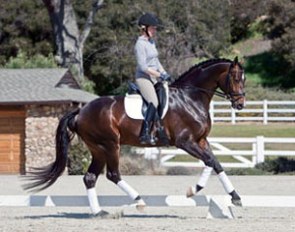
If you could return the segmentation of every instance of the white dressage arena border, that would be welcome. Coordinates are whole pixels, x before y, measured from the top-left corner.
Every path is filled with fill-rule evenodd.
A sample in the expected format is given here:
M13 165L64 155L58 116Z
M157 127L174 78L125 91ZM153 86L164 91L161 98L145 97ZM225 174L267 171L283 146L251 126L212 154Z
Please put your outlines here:
M148 207L185 206L189 206L194 207L199 206L208 208L207 218L227 218L231 219L235 217L230 207L234 207L229 196L225 195L198 195L188 199L186 196L178 195L144 195L142 197ZM89 206L87 196L83 196L77 195L78 196L55 195L0 195L0 206L17 206L40 207L84 207ZM295 196L277 196L246 195L242 196L241 195L243 207L283 207L287 208L291 207L295 208ZM103 207L116 207L129 205L133 207L134 203L129 197L124 195L120 196L116 195L116 196L105 195L103 196L98 196L99 203Z

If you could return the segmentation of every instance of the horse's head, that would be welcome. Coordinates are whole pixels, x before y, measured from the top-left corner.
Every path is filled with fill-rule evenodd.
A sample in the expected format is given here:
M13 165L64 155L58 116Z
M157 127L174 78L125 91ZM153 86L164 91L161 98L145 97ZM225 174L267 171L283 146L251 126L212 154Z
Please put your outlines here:
M244 70L242 66L238 61L238 60L237 56L232 63L231 63L227 74L225 78L223 78L222 83L219 83L220 88L222 89L227 97L231 102L234 109L236 109L240 110L244 108L245 102L245 94L244 90L245 80Z

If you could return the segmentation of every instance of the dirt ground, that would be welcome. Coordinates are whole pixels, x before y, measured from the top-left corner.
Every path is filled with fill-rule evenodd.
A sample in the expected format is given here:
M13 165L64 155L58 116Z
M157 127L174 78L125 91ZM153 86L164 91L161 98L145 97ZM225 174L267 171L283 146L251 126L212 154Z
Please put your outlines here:
M0 206L0 232L90 232L94 231L115 232L181 232L185 231L210 232L295 232L295 214L294 207L231 207L235 219L207 219L208 207L192 206L147 207L144 213L140 213L130 206L102 208L111 213L111 218L106 219L90 217L89 207L32 207L10 206ZM294 176L231 176L230 178L238 191L241 195L272 196L294 196L295 183ZM193 176L126 176L125 179L143 195L184 195L187 187L197 182L198 178ZM40 193L42 195L48 195L85 196L85 189L81 176L62 176L54 186ZM21 183L17 176L0 176L0 195L8 196L26 195L21 188ZM97 190L100 195L113 195L122 196L122 192L118 187L101 177L97 186ZM217 177L213 175L201 194L208 195L214 195L225 194Z
M282 232L295 232L295 217L294 208L234 208L236 219L207 219L205 210L201 207L151 207L146 209L144 213L140 213L131 208L120 208L110 207L105 210L111 213L111 218L101 218L91 217L87 207L0 207L0 232L51 232L55 231L62 232L100 231L109 232L153 232L158 231L179 232L186 231L209 232L219 232L223 231L230 232L257 232L261 231Z

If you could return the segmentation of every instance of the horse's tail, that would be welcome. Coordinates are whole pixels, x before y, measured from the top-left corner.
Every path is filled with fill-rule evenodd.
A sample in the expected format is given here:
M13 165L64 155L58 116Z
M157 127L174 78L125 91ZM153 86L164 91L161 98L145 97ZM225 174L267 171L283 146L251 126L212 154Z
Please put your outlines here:
M40 168L33 168L33 171L29 172L25 178L33 182L24 185L23 188L26 190L30 190L34 192L40 191L45 189L54 184L58 177L62 175L66 167L68 156L68 148L75 132L75 125L74 121L75 117L79 113L80 109L75 110L70 112L64 115L60 120L57 128L56 135L56 156L55 161L47 166ZM72 133L68 132L68 128L70 129Z

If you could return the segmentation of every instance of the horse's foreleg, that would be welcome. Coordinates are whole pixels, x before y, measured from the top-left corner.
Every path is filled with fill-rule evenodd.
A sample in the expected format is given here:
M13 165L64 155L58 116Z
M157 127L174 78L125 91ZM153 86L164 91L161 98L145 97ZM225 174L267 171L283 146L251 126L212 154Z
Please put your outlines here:
M196 186L196 187L191 186L187 191L187 197L190 197L194 195L198 192L200 191L205 187L212 172L213 168L208 166L205 166L202 172L199 180Z
M213 170L216 172L226 192L231 195L233 204L239 206L241 205L241 199L235 190L232 184L219 162L214 155L211 150L208 141L204 139L198 143L192 142L186 142L181 148L183 149L193 156L200 159L204 162L206 166L203 171L201 175L200 179L196 187L190 187L187 192L187 196L190 197L192 196L202 189L206 184L209 178L212 171Z
M233 186L233 185L226 174L221 165L212 152L210 152L211 156L210 160L208 161L207 161L206 165L211 166L214 170L218 176L219 179L223 186L225 190L232 198L231 200L233 204L237 206L241 206L242 205L240 196L238 194Z

